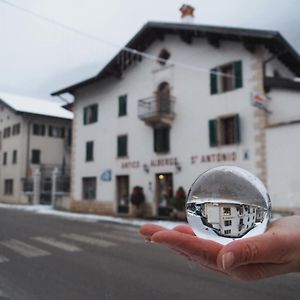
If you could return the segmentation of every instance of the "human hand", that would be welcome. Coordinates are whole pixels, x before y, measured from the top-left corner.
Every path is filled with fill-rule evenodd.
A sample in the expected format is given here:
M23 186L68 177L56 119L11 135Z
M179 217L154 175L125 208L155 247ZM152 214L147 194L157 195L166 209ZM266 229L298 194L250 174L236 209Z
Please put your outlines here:
M255 280L291 272L296 272L300 271L300 216L292 216L279 219L270 223L267 231L263 234L254 237L236 240L224 246L215 242L196 237L190 226L186 225L178 226L171 230L167 230L161 226L150 224L145 225L140 229L140 233L148 240L152 242L164 245L172 249L190 259L210 269L224 273L232 277L244 280Z

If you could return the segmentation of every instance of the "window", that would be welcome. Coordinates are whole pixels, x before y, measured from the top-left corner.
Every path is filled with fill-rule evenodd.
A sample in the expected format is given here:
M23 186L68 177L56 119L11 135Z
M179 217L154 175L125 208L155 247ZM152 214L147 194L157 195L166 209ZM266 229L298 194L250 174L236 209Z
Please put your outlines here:
M240 142L240 119L238 114L230 116L221 116L216 119L209 120L209 141L211 147L215 147L220 145L224 145L239 144Z
M18 135L20 132L20 123L13 125L12 130L12 135Z
M225 222L224 220L224 225L227 226L231 226L232 225L232 221L230 220L226 220Z
M164 127L162 127L154 128L154 152L159 153L164 153L169 152L170 148L170 127L166 126Z
M5 127L7 128L4 128L3 134L3 138L7 138L10 137L11 129L10 127Z
M119 117L122 116L128 115L127 114L127 95L121 95L123 96L119 96Z
M16 164L17 162L17 150L13 150L12 163L12 164Z
M35 135L44 136L45 134L45 125L43 124L33 124L33 135Z
M242 225L243 225L243 221L242 217L239 221L239 224Z
M52 137L64 138L65 134L65 129L62 127L49 126L48 130L48 134L51 138Z
M13 180L11 179L8 179L4 180L4 194L7 195L12 195L13 193Z
M98 104L95 104L88 106L84 108L84 113L83 118L84 116L83 122L85 125L90 124L97 122L98 118Z
M70 128L68 128L67 133L67 145L70 146L72 145L72 129Z
M7 163L7 152L4 152L3 155L3 165L6 165Z
M226 230L225 229L224 234L231 234L231 230Z
M243 85L242 68L242 62L240 61L235 61L235 62L218 67L211 70L210 75L210 86L211 94L216 94L234 90L242 87Z
M163 60L168 60L169 59L171 55L169 51L166 49L165 48L161 49L161 50L158 57L159 57L158 63L162 65L164 65L167 63ZM162 60L160 60L161 58Z
M230 216L231 214L231 208L225 207L223 209L223 216Z
M92 200L96 199L96 177L85 177L83 178L82 179L82 198L85 200Z
M86 143L86 161L93 161L94 159L94 142L92 141L90 141Z
M31 163L34 164L40 164L40 155L41 151L39 150L34 149L33 151L32 149L32 154Z
M128 155L128 150L127 152L128 144L128 140L127 135L121 135L123 136L118 136L117 143L117 157L127 157Z

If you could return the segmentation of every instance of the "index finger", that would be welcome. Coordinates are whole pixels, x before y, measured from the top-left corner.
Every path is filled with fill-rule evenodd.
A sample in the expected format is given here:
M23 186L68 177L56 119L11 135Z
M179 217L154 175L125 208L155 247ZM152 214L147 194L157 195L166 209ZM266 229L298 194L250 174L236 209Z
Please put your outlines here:
M168 231L160 231L152 235L151 241L162 244L171 248L181 251L185 253L189 256L195 261L199 262L201 265L206 266L213 268L216 268L216 262L217 256L219 252L223 246L222 245L212 241L198 238L189 234L182 233L174 230L170 230Z
M288 251L287 250L287 244L289 244L288 237L273 233L267 233L254 237L240 240L236 240L230 243L223 248L218 255L217 262L219 267L225 270L229 270L235 268L239 266L244 265L255 263L285 263L287 258Z

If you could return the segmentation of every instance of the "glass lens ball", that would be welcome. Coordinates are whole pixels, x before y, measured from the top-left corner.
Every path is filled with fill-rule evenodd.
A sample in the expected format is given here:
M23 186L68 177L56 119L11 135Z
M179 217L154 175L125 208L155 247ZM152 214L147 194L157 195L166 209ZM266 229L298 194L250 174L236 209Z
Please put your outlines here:
M189 191L186 204L186 209L187 219L195 234L200 238L209 239L224 245L236 239L241 239L251 237L265 232L271 213L271 202L267 191L263 183L255 176L249 172L241 168L233 166L220 166L209 170L200 175L192 185Z

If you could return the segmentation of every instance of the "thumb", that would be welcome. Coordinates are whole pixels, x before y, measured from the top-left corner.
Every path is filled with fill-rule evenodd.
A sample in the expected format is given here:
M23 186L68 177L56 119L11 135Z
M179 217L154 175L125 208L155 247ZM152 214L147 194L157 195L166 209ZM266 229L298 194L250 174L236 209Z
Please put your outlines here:
M255 263L282 263L287 262L288 256L287 243L286 238L278 235L274 233L270 234L264 234L256 237L238 240L232 242L222 248L218 255L217 260L218 267L222 269L227 271L235 268L239 266L244 265Z

